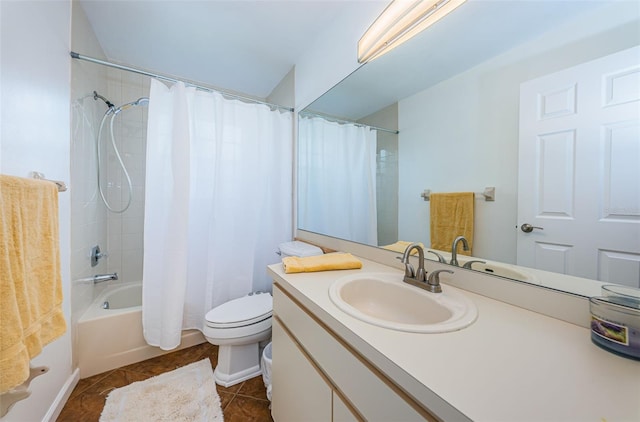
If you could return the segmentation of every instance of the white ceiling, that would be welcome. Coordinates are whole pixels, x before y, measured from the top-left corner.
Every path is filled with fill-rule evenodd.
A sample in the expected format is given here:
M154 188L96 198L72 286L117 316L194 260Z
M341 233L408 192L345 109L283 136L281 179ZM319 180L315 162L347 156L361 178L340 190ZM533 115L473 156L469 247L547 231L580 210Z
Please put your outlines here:
M360 28L362 33L391 0L79 0L106 55L109 60L186 80L197 82L259 98L266 98L294 66L313 50L318 41L342 25ZM349 78L342 86L339 94L325 97L313 104L313 110L356 119L403 98L536 37L579 14L616 0L469 0L466 4L409 42L358 70L358 78ZM359 100L359 106L354 106L354 98Z
M108 59L119 63L210 85L260 98L266 98L321 35L337 22L351 22L366 29L370 22L362 22L362 16L374 16L385 7L389 0L197 0L140 0L136 1L92 0L79 0Z

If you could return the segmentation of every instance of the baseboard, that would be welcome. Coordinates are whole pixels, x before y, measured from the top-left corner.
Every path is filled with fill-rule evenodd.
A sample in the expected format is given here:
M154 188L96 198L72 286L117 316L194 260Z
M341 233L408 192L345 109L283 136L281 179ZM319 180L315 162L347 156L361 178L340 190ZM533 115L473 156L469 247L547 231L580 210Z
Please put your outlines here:
M80 377L80 372L78 368L76 368L62 387L49 409L43 418L43 422L53 422L57 420L71 394L79 381Z

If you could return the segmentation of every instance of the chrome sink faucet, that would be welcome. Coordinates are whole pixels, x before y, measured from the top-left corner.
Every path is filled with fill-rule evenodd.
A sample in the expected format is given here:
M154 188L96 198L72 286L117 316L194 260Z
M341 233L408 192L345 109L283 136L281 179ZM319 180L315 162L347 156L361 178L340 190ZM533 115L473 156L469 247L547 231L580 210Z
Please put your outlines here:
M452 273L454 271L446 270L435 270L427 277L426 271L424 268L424 249L417 243L412 243L406 248L401 260L404 265L405 263L405 274L403 281L412 285L433 293L441 293L442 291L439 278L439 274L443 272ZM416 272L409 260L411 253L415 248L418 252L418 256L419 264Z
M447 270L440 270L432 271L427 278L427 273L424 267L424 250L419 243L412 243L405 249L401 260L404 265L404 282L428 291L432 293L442 293L442 288L440 285L440 273L449 273L453 274L453 271ZM418 252L418 271L414 270L413 266L409 261L409 257L415 248Z
M405 272L404 281L411 284L421 286L415 283L420 281L422 285L426 280L426 273L424 267L424 251L421 245L417 243L410 243L405 250L401 261L405 266ZM418 259L419 263L417 273L414 269L413 265L409 262L409 258L411 253L415 248L418 252Z
M450 264L455 266L459 266L459 264L457 258L457 247L459 242L462 242L464 251L468 251L469 249L468 243L466 238L463 236L459 236L454 239L452 246L451 259Z

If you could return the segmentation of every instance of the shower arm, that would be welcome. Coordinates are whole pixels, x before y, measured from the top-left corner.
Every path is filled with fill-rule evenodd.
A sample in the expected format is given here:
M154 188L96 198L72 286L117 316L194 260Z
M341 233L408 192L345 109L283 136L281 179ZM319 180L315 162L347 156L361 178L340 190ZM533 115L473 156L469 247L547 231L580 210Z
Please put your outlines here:
M115 109L115 105L103 96L97 93L98 92L94 90L93 92L93 96L94 100L96 100L100 99L105 102L109 109Z

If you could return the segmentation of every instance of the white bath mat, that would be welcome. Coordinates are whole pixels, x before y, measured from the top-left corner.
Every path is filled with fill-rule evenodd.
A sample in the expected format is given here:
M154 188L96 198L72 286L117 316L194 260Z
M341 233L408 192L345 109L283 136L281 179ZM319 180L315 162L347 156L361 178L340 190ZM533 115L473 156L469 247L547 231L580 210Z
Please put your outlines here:
M223 421L223 415L209 359L203 360L160 375L113 390L108 396L100 418L100 422L144 422L169 421L173 422L192 421Z

